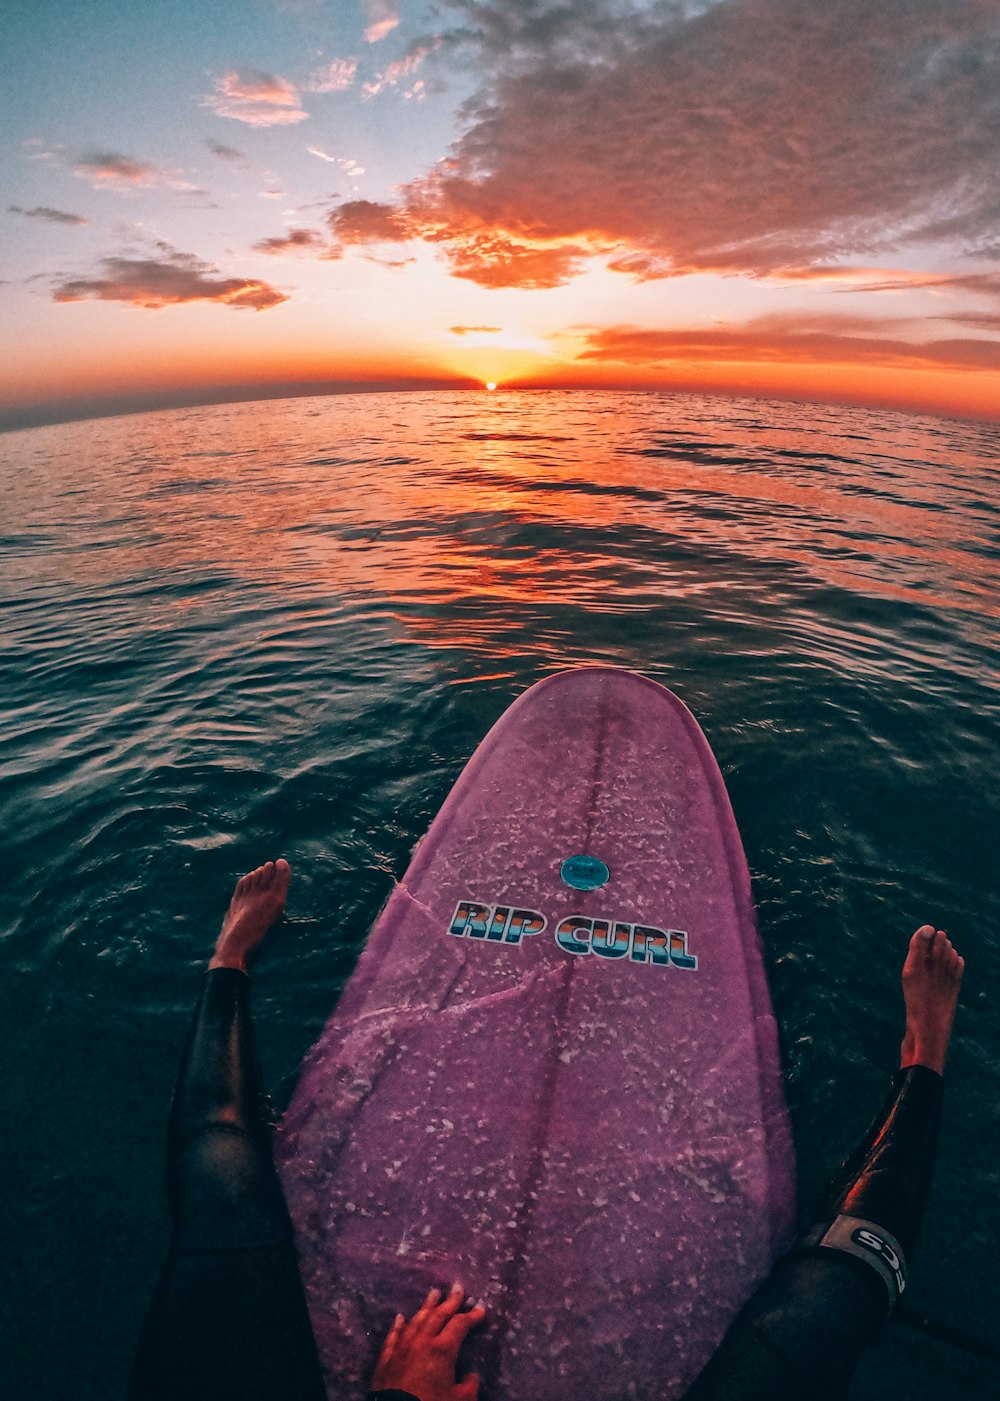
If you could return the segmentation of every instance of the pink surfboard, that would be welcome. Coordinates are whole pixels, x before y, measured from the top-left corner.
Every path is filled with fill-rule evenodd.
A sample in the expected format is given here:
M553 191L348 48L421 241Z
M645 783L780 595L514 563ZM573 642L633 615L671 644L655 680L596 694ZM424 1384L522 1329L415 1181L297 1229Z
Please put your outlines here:
M794 1212L794 1163L777 1042L743 850L719 769L696 721L674 694L638 674L598 666L551 676L520 696L477 748L387 903L331 1019L306 1063L275 1143L330 1398L362 1397L393 1314L414 1312L429 1288L457 1281L489 1308L489 1321L466 1342L460 1367L481 1373L484 1401L613 1401L681 1397L789 1236Z

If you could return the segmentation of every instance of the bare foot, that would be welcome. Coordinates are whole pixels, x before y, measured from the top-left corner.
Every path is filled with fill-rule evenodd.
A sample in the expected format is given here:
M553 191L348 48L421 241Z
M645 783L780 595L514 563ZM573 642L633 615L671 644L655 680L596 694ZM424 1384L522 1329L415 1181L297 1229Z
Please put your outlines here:
M906 1012L906 1026L901 1051L900 1067L922 1064L942 1075L965 962L956 951L945 933L924 924L912 936L902 974L902 980Z
M291 874L288 862L281 858L276 862L268 862L242 877L237 883L209 968L227 967L247 971L247 962L270 928L283 911Z
M409 1392L424 1401L476 1401L480 1379L473 1373L466 1375L459 1384L455 1380L458 1354L465 1337L485 1316L485 1309L479 1305L461 1312L464 1290L456 1283L442 1302L440 1290L431 1290L419 1311L407 1322L403 1315L398 1315L386 1339L373 1376L372 1390L397 1390Z

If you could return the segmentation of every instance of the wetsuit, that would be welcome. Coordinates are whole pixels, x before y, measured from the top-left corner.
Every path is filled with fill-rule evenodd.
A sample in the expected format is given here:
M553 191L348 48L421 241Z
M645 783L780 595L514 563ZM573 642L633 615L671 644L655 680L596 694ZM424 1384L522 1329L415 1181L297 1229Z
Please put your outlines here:
M906 1262L914 1247L930 1181L940 1121L943 1078L925 1066L914 1066L896 1073L885 1103L865 1139L836 1176L812 1227L794 1249L777 1261L771 1273L735 1318L718 1350L686 1396L686 1401L842 1401L862 1350L871 1342L892 1310L905 1284Z
M129 1393L131 1401L327 1401L294 1250L290 1220L272 1160L268 1128L261 1110L261 1093L249 1012L249 978L237 969L210 970L190 1028L175 1091L168 1132L168 1191L173 1227L168 1257L143 1329Z
M326 1401L294 1249L291 1225L271 1156L249 1016L249 979L236 969L211 969L190 1029L177 1083L168 1134L168 1185L173 1231L168 1258L143 1329L128 1401ZM891 1312L905 1279L906 1258L913 1249L930 1179L940 1118L943 1080L926 1066L898 1072L887 1100L864 1141L837 1175L815 1224L799 1245L781 1259L738 1315L716 1353L684 1401L842 1401L859 1356ZM371 1392L368 1401L418 1401L404 1391Z

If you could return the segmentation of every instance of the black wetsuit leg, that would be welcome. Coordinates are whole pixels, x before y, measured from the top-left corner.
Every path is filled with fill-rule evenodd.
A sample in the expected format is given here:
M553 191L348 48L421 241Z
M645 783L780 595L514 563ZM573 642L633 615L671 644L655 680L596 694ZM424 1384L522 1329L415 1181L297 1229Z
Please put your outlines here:
M268 1128L262 1117L260 1087L249 1013L249 979L236 969L211 969L189 1031L176 1087L168 1132L168 1189L173 1229L168 1258L144 1325L132 1377L128 1401L326 1401L297 1262L290 1221L272 1159Z
M781 1259L734 1321L714 1357L686 1395L686 1401L843 1401L862 1349L872 1341L893 1307L907 1258L914 1247L930 1181L940 1121L943 1079L928 1067L914 1066L897 1073L886 1101L867 1136L835 1178L812 1227L801 1244Z

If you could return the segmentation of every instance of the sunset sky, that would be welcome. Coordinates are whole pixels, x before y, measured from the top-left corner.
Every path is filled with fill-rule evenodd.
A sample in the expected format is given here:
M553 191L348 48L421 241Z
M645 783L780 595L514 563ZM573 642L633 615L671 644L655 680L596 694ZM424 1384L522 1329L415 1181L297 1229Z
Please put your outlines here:
M350 385L464 384L677 387L900 406L940 413L1000 419L1000 7L995 0L260 0L44 0L15 0L5 33L0 382L0 427L138 407Z

